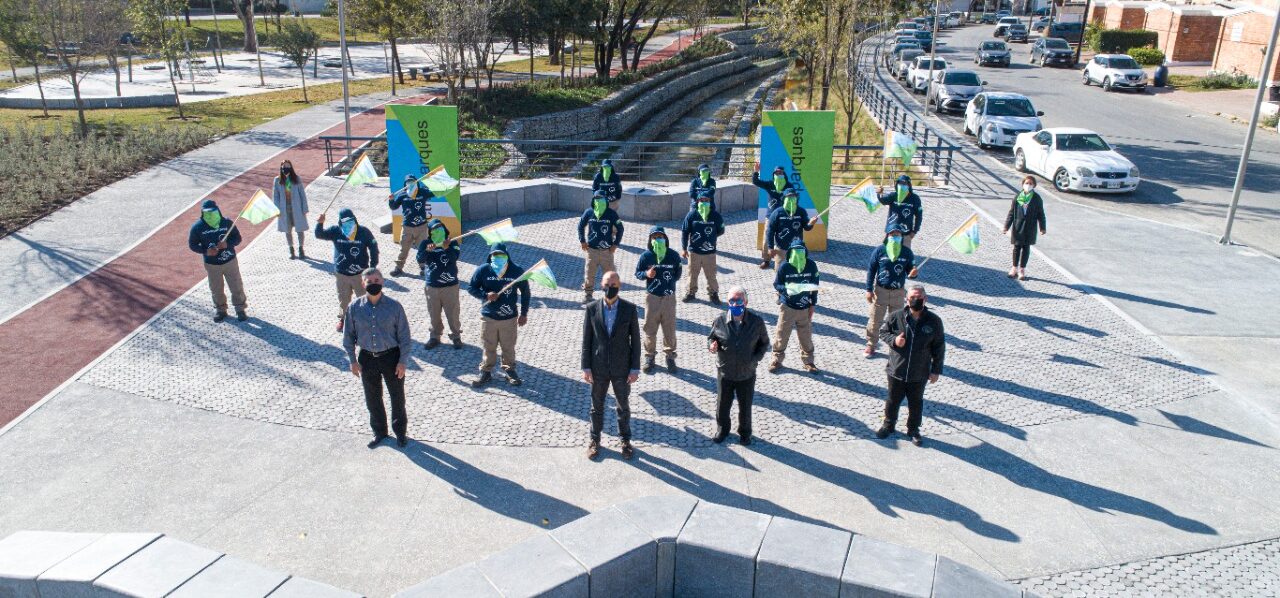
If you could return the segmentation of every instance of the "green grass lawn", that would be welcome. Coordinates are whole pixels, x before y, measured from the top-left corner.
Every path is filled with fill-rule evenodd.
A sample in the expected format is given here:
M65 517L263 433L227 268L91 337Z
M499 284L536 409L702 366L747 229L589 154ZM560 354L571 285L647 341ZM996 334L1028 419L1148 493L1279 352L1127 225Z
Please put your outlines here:
M219 17L216 27L212 19L191 20L192 27L182 27L191 37L194 48L198 45L201 50L205 49L206 40L217 32L220 36L224 51L237 50L243 46L243 28L240 21L233 16L226 18ZM319 33L323 42L327 44L337 44L339 40L338 35L338 23L336 17L309 17L302 19L304 24ZM261 46L274 46L274 36L279 34L274 17L266 25L259 15L255 20L256 32ZM355 30L348 21L347 40L350 43L381 41L368 33ZM282 16L281 24L296 17Z
M1193 92L1217 91L1233 89L1255 89L1258 85L1254 81L1243 78L1236 78L1217 76L1212 77L1189 75L1170 74L1168 78L1168 85L1179 90Z

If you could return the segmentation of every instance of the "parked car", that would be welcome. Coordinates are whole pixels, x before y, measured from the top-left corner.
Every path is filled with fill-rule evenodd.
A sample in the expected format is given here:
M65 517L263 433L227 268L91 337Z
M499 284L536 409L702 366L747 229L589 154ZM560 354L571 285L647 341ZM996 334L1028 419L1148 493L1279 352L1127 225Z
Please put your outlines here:
M916 17L911 20L919 25L921 29L928 28L930 25L927 17Z
M986 83L976 72L971 70L951 68L940 72L935 71L932 95L928 102L934 105L940 112L963 112L973 97L982 92Z
M1028 40L1028 33L1026 25L1021 23L1008 25L1005 30L1005 40L1009 42L1017 42L1026 43Z
M896 24L895 29L900 30L916 30L921 28L919 24L912 21L904 21Z
M924 51L917 49L905 49L900 52L896 60L890 64L889 69L896 79L903 80L906 78L908 70L917 57L924 55Z
M1054 22L1047 32L1045 36L1064 39L1071 43L1080 43L1083 37L1083 23L1075 22L1064 23L1060 22Z
M963 13L959 12L951 12L946 17L943 23L947 28L953 28L962 26L964 19Z
M1147 77L1145 72L1139 64L1130 56L1123 54L1099 54L1089 61L1082 72L1082 83L1086 86L1096 82L1106 91L1111 91L1117 89L1130 89L1144 92L1147 84Z
M1056 65L1069 67L1074 66L1075 60L1074 51L1066 40L1059 38L1052 38L1040 37L1033 43L1030 52L1030 64L1036 64L1038 60L1041 65L1046 66Z
M1011 53L1005 42L1001 41L985 41L980 44L979 50L974 54L974 63L980 66L991 65L1009 67L1011 60Z
M916 42L920 44L921 48L927 52L932 50L933 41L934 43L932 32L927 30L921 30L916 32L915 33Z
M886 68L896 61L898 56L902 51L910 49L920 50L919 45L913 41L911 42L904 42L896 44L890 52L884 55L884 60Z
M916 57L915 61L909 69L906 84L911 88L914 93L923 93L928 85L928 78L931 67L931 60L928 55ZM932 60L932 69L935 73L944 70L948 67L946 59L936 58Z
M978 19L980 23L985 24L995 24L999 17L994 13L982 13Z
M1007 15L1000 17L997 21L997 25L1009 25L1022 23L1020 19L1016 17Z
M1018 136L1014 148L1014 167L1021 172L1033 172L1051 180L1058 191L1125 193L1134 191L1140 183L1140 173L1135 165L1116 151L1096 132L1079 128L1049 128L1038 132L1024 133Z
M1031 30L1038 33L1043 31L1049 25L1050 21L1050 17L1041 17L1043 18L1036 19L1031 26Z
M1017 137L1023 133L1040 131L1043 127L1039 117L1044 113L1035 110L1029 98L1021 94L998 92L983 92L975 96L969 103L965 111L963 130L967 134L976 136L979 147L985 148L992 146L1013 147Z

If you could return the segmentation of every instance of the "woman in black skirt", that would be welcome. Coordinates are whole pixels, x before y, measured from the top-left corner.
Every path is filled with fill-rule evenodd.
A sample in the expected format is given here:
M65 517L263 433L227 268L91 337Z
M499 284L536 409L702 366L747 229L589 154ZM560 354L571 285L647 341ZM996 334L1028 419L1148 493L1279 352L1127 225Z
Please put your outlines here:
M1002 232L1009 234L1013 250L1012 267L1007 277L1026 280L1025 268L1030 254L1030 248L1037 242L1037 234L1046 234L1046 219L1042 199L1035 190L1036 178L1027 175L1022 182L1022 189L1012 202Z

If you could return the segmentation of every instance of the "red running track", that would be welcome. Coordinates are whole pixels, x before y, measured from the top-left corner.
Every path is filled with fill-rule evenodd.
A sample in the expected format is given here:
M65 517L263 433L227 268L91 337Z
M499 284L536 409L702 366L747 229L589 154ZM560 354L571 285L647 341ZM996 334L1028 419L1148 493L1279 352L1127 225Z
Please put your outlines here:
M76 374L207 276L199 256L187 250L187 233L200 212L198 201L168 224L125 253L0 325L0 347L4 348L7 363L0 370L0 427L8 424ZM282 159L289 158L300 176L309 181L321 176L326 166L322 135L343 135L344 127L340 124L274 155L209 193L206 198L215 200L226 214L234 214L258 188L268 189ZM351 131L354 136L375 136L385 130L385 112L381 106L351 117ZM241 220L242 247L246 246L272 222L255 226ZM395 103L423 103L433 95L394 99ZM252 315L252 288L248 290Z

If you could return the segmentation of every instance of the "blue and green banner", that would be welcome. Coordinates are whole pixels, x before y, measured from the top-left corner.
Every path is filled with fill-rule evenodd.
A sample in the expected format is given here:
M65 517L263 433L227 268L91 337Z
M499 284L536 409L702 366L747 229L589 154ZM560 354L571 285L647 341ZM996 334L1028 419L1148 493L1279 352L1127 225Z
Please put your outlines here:
M762 172L772 172L775 167L781 166L785 169L787 178L798 191L800 206L812 217L826 210L829 204L834 135L835 115L834 111L764 111L759 134L760 152L760 167ZM827 244L827 227L830 217L829 212L804 236L807 247L812 251L825 251ZM758 193L758 243L761 248L764 244L763 236L767 218L768 194L761 189Z
M458 112L456 106L390 104L385 107L388 151L390 190L393 194L403 187L405 176L411 174L421 180L434 170L443 167L445 174L453 179L460 179L458 128ZM453 238L462 232L460 197L460 188L455 185L441 196L433 199L428 209L429 217L440 218ZM401 218L396 210L393 214L393 238L399 242Z

